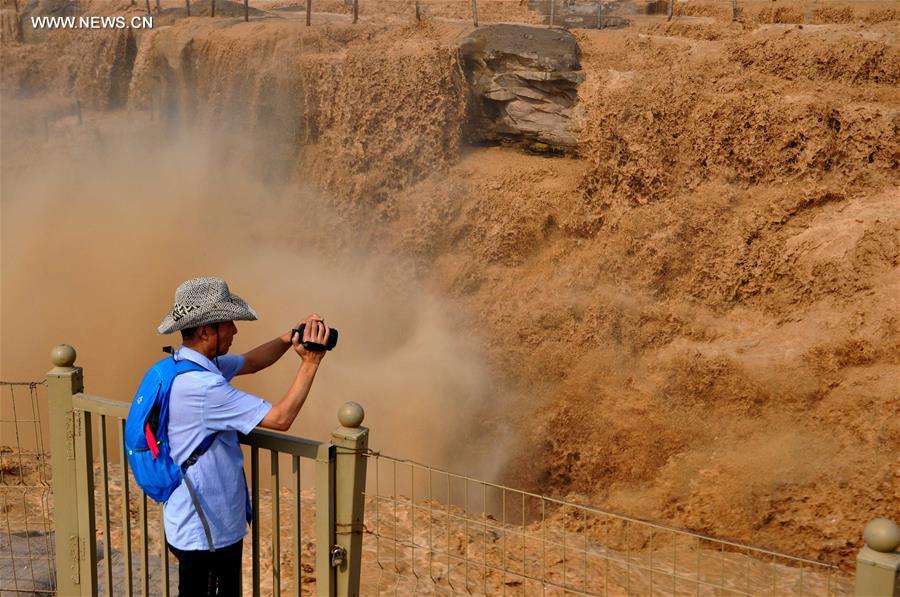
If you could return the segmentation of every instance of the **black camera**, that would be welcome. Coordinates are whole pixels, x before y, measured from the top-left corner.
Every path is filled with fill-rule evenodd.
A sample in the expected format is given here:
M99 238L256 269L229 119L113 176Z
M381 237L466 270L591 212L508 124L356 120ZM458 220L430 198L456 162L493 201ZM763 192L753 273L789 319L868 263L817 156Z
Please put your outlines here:
M291 334L291 340L293 341L294 334L299 334L299 339L302 346L308 350L315 351L330 351L336 346L338 339L338 330L334 328L330 328L326 344L324 345L314 342L303 342L302 339L306 324L302 323L297 329L292 329Z

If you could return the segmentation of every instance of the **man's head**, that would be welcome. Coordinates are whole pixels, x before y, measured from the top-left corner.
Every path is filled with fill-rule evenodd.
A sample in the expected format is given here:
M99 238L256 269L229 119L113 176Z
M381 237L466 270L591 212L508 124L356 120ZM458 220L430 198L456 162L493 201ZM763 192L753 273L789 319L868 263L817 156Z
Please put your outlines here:
M203 277L189 280L180 285L176 291L174 304L158 328L159 334L166 334L181 330L184 344L192 349L205 348L197 352L219 355L226 354L237 331L234 320L257 320L257 314L246 302L236 295L231 293L226 282L219 278Z

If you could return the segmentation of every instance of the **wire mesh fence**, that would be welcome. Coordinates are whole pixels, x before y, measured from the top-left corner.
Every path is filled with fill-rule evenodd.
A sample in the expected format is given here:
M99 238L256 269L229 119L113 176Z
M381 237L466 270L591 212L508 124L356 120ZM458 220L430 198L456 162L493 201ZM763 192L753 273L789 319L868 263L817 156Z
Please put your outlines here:
M672 528L444 471L427 465L368 452L361 594L644 595L852 595L852 580L830 565ZM173 557L167 553L160 506L151 505L130 478L122 453L123 405L81 394L75 400L75 408L95 408L84 429L72 428L72 434L96 442L91 474L96 506L92 527L96 542L96 594L170 594L178 584ZM53 510L49 460L42 427L40 403L44 382L1 383L0 431L5 444L0 451L0 502L3 526L0 530L0 594L55 594ZM258 432L241 440L248 445L255 523L245 554L245 593L317 595L315 512L323 505L313 490L302 489L300 457L324 459L316 442Z
M831 565L683 531L439 470L429 466L372 453L369 457L362 584L364 594L643 595L852 595L852 582Z
M0 579L0 594L19 594L40 595L55 594L54 559L54 537L52 531L52 494L50 484L49 447L44 441L40 402L45 392L45 382L0 382L0 479Z

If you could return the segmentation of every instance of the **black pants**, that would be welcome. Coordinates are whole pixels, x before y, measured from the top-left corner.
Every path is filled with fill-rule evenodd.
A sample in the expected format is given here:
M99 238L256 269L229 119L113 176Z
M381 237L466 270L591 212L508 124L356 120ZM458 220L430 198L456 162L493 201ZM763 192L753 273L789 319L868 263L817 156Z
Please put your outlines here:
M236 543L213 552L205 550L191 551L182 551L168 544L169 549L179 561L179 597L202 597L206 596L225 597L241 597L242 546L243 540Z

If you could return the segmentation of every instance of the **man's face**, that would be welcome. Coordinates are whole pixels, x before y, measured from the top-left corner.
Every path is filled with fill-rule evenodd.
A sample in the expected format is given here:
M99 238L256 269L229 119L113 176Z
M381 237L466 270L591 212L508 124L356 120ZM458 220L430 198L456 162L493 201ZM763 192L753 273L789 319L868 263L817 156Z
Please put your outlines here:
M237 334L237 327L233 321L228 321L215 324L204 325L200 328L199 339L200 345L204 347L201 351L205 353L208 350L218 355L223 355L227 354L233 341L233 337Z
M237 334L237 328L233 320L216 324L218 327L218 354L223 355L227 354L233 341L233 337Z

